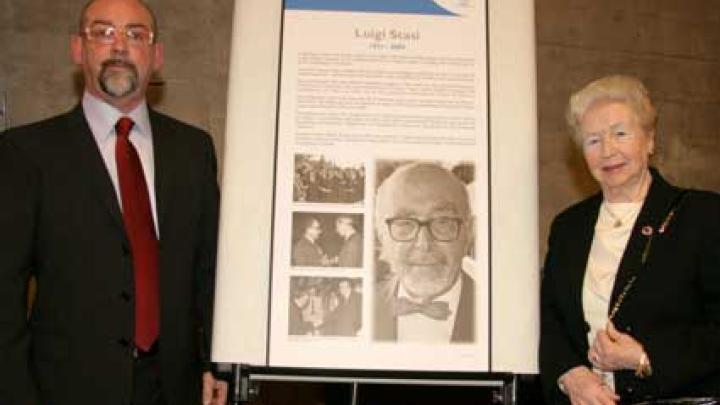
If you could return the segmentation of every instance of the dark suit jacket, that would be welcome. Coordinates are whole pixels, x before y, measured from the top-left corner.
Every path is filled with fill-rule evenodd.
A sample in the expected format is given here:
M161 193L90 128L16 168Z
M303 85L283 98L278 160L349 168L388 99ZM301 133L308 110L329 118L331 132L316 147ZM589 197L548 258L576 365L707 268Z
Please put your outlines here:
M690 191L681 202L663 234L658 233L659 226L666 218L670 207L681 191L668 183L652 168L653 180L647 197L635 224L620 264L612 295L611 309L630 277L639 269L638 277L613 320L617 328L631 335L643 345L652 363L653 375L646 379L637 379L630 370L615 373L616 390L624 404L649 397L711 394L720 394L720 196L711 192ZM602 196L598 194L569 208L555 218L551 230L542 283L541 304L540 370L546 397L550 403L570 403L557 387L557 378L572 367L589 364L586 358L588 349L586 334L589 328L584 319L581 297L584 276ZM649 239L641 230L648 225L654 229L645 269L640 266L642 253Z
M317 243L313 243L303 236L297 240L293 246L292 253L291 264L294 266L322 266L323 253L321 248Z
M356 336L362 325L362 304L360 295L353 290L348 298L340 297L338 307L328 314L321 327L321 332L326 335L345 336Z
M0 290L0 403L9 405L35 403L58 405L99 404L128 404L132 390L133 362L131 348L134 333L133 276L131 254L114 188L80 106L67 113L41 122L10 130L0 136ZM207 357L216 246L218 196L215 155L208 134L150 110L155 162L155 187L159 226L160 348L161 381L168 404L196 404L199 399L200 375ZM26 285L31 274L37 277L38 291L29 321L26 317Z
M392 311L393 303L396 298L399 281L395 276L377 283L375 290L374 325L373 335L376 340L397 340L397 318ZM474 280L461 271L462 283L460 299L450 342L457 343L474 342L475 308L474 300L475 292Z
M361 235L356 232L347 239L343 241L341 249L338 255L338 267L362 267L362 255L363 241Z

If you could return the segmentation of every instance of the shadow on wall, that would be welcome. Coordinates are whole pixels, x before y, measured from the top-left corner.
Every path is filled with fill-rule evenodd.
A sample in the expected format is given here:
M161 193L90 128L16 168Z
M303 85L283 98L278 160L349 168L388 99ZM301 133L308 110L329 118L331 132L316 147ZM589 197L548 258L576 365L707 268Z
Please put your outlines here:
M585 196L589 196L595 193L599 190L596 182L588 170L581 150L570 137L567 137L565 142L564 161L570 175L574 188L578 191L579 195Z

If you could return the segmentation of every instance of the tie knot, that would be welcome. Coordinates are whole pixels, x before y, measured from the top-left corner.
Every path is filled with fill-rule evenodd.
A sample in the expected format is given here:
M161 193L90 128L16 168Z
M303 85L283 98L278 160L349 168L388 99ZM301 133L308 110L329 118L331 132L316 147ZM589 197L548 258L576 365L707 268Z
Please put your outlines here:
M128 137L129 134L134 124L131 118L127 117L121 117L117 122L115 126L117 136L122 137Z

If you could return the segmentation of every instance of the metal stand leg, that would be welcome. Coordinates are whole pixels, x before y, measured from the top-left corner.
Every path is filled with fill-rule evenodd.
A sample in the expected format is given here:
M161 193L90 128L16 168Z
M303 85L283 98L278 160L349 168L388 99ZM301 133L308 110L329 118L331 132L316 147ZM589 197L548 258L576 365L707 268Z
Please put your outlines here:
M517 401L517 388L518 382L517 375L514 375L511 382L504 386L504 405L516 405Z
M351 405L357 405L358 393L358 383L356 382L354 382L352 386Z
M243 398L247 399L247 386L243 387L243 383L242 370L242 366L239 364L232 364L232 377L230 386L229 405L241 405Z

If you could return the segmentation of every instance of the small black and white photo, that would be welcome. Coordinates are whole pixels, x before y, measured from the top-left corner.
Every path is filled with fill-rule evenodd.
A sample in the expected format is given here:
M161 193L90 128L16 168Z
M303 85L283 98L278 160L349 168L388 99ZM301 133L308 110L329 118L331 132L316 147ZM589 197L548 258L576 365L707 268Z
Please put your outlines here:
M338 336L353 337L358 335L362 326L362 282L361 278L337 277L322 277L292 276L290 280L290 298L288 320L288 334L296 336Z
M361 268L363 264L363 215L355 213L329 213L307 212L293 212L292 224L291 266L300 267L324 267Z
M362 162L342 160L318 154L295 154L293 181L293 202L320 203L335 203L354 204L363 202L365 190L365 168Z
M469 162L445 162L412 160L378 160L376 164L376 189L373 221L376 238L373 339L381 341L439 343L473 343L475 339L475 263L474 259L475 223L471 199L474 179L474 164Z

